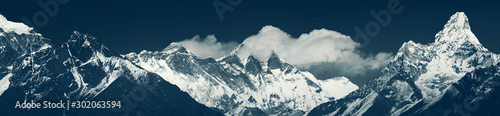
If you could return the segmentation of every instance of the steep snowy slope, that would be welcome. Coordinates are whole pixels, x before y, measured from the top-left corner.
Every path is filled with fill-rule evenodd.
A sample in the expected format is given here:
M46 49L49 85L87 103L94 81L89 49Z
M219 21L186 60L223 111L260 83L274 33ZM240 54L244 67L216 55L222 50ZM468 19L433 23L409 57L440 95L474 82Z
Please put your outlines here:
M138 115L222 115L199 103L198 103L186 93L181 91L178 87L165 81L159 76L143 69L109 50L103 45L98 42L96 38L75 31L69 40L60 47L54 48L48 39L44 38L39 34L31 31L27 32L27 26L21 23L6 22L0 14L0 92L0 112L4 115L33 115L37 114L52 115L119 115L123 114ZM69 100L104 100L113 101L120 100L123 104L121 109L74 109L70 110L60 109L18 109L14 108L16 101L33 100L38 102L43 101L50 101ZM138 91L142 93L139 100L132 95L134 91Z
M444 95L467 74L480 68L485 68L498 64L499 55L490 52L480 44L478 40L472 32L466 15L462 12L458 12L453 15L445 26L443 30L436 34L435 42L425 45L419 44L412 41L404 43L399 50L397 55L385 69L376 78L360 89L350 94L341 100L328 102L317 107L308 114L310 115L403 115L416 114L427 110L436 103L442 100ZM436 115L443 115L439 112L429 113ZM448 103L448 107L452 105Z
M343 97L352 91L356 90L358 87L345 78L341 77L333 79L322 81L317 80L313 75L307 72L302 72L290 64L282 60L275 53L266 61L260 61L251 55L246 58L240 58L235 54L237 51L222 58L217 60L210 58L203 59L196 56L187 50L179 43L173 43L162 51L158 52L143 51L138 54L131 53L124 56L143 68L149 71L156 73L166 80L178 86L184 91L188 93L199 102L204 104L210 107L218 109L227 115L302 115L317 105L330 100Z

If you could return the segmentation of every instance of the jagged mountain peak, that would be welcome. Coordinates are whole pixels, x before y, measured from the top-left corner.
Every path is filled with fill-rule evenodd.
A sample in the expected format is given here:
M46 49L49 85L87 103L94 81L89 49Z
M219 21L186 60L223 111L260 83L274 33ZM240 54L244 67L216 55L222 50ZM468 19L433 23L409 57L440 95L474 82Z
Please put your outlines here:
M455 14L451 16L449 21L448 22L445 26L446 27L458 29L471 29L470 27L468 18L464 12L456 12Z
M92 57L94 53L98 53L103 55L107 57L112 56L120 56L116 53L110 50L95 37L91 35L87 34L83 34L77 31L74 31L69 40L60 47L64 49L65 49L69 52L70 56L73 56L82 61L86 61Z
M247 59L248 61L252 61L259 62L259 60L255 57L252 55L248 56Z
M260 62L267 62L270 60L281 61L279 62L283 61L278 55L275 51L260 51L265 53L266 55L251 53L253 52L247 52L249 51L244 49L253 49L249 47L248 47L244 42L240 44L227 55L219 59L223 59L226 57L233 55L235 55L240 58L240 60L244 61L251 56ZM262 29L264 30L273 30L278 28L271 26L267 26ZM270 55L267 55L268 54Z
M422 47L422 45L418 43L413 42L415 41L410 40L410 41L403 43L403 44L398 51L396 57L393 58L393 61L405 56L414 52L418 49Z
M281 58L275 51L271 51L271 54L267 60L267 61L272 60L276 60L281 62L285 62L285 60L281 59Z
M281 58L280 58L276 52L272 51L270 56L267 60L268 64L270 62L282 62Z
M92 36L87 34L83 34L78 31L75 30L70 37L70 40L69 38L68 43L81 42L81 41L86 42L84 41L92 42L96 42L94 43L99 44L101 43L96 40L98 39ZM89 42L88 44L90 44Z
M63 43L63 47L66 43L68 46L66 47L72 47L85 48L89 48L94 50L105 51L109 51L107 47L102 44L97 38L91 35L87 34L83 34L75 30L72 35L71 35L69 40L64 44Z
M426 115L419 113L424 112L440 113L432 107L449 106L456 102L442 102L450 99L449 93L454 100L463 101L463 98L455 99L456 95L463 95L468 96L467 93L463 93L453 90L455 84L461 80L468 73L475 71L479 67L487 67L498 64L498 55L490 52L480 44L478 40L474 35L471 30L467 16L462 12L456 12L450 19L443 29L436 35L436 39L434 43L422 44L410 41L404 43L392 61L383 69L379 75L362 88L350 94L341 100L337 101L333 101L319 106L310 112L309 115L408 115Z
M246 66L247 69L245 69L251 72L251 73L255 73L261 70L262 70L262 66L260 65L260 61L252 55L251 55L246 58L248 59L243 60L246 62L242 63Z
M282 68L282 62L277 54L273 51L267 61L267 64L270 69L273 69Z
M458 12L451 16L447 23L441 31L436 34L434 43L426 44L422 44L411 41L405 42L398 51L396 57L394 57L393 61L401 58L409 60L413 58L418 58L421 56L416 56L412 54L417 54L424 53L420 51L430 50L435 52L439 54L446 54L446 55L463 53L464 54L471 53L477 51L489 51L485 47L481 45L479 41L476 37L472 32L470 27L468 18L464 12Z
M436 37L435 42L438 43L440 42L449 43L461 44L466 42L470 42L474 44L480 45L480 43L474 34L472 33L468 18L465 14L464 12L458 12L451 16L447 23L444 27L440 32L436 34L435 39Z
M180 43L176 42L172 42L171 44L162 50L162 52L167 53L177 52L184 53L188 53L187 49Z
M278 54L273 51L272 50L271 57L270 55L269 59L278 58L279 58Z
M234 64L237 65L241 67L245 64L242 63L242 60L235 54L230 54L226 56L221 58L222 59L219 59L216 61L228 63L230 64Z

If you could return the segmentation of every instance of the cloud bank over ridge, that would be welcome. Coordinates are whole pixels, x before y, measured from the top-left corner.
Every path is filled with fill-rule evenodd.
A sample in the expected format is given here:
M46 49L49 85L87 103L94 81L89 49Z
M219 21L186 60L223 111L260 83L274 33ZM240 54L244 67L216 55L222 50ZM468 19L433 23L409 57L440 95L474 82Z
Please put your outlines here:
M370 54L366 55L359 50L360 44L353 41L350 36L347 36L335 31L324 29L314 30L309 33L303 34L297 38L295 38L278 28L271 26L265 26L255 35L246 38L236 52L240 58L247 58L250 54L262 61L266 61L270 56L273 51L281 58L290 63L302 69L307 70L312 68L316 69L319 67L329 67L332 69L324 69L324 71L329 71L329 73L322 72L321 74L338 74L333 76L323 75L320 76L329 76L324 78L330 78L336 76L345 76L349 78L359 76L370 76L366 73L369 72L378 71L391 61L392 54L383 52L376 54ZM217 42L216 36L211 35L201 40L198 35L191 39L185 40L181 42L186 48L201 57L208 57L219 58L230 53L237 46L237 42L229 42L225 43L221 42ZM332 68L332 66L323 66L325 65L333 65L337 68ZM318 76L319 72L315 71L312 73L316 72L315 76Z

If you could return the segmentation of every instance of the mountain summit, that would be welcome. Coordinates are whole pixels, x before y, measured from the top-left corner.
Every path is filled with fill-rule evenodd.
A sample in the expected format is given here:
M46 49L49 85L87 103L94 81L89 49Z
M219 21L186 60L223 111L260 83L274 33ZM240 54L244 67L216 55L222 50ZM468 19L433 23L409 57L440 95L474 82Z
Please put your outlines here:
M16 23L8 21L4 17L0 15L0 111L5 115L73 115L77 116L82 115L221 115L221 114L197 102L186 93L181 91L178 87L164 80L159 76L153 73L147 71L135 65L121 56L109 50L94 37L87 34L82 34L76 31L71 36L69 40L60 47L53 47L49 40L30 30L31 28L21 23ZM76 109L67 110L65 109L25 109L13 107L17 101L26 101L40 102L47 101L54 102L62 100L81 101L85 100L90 101L120 101L121 108L108 109L104 108ZM139 97L133 94L139 92Z
M468 18L465 14L464 12L458 12L451 16L447 23L444 27L445 28L435 35L435 42L454 42L463 43L468 41L474 44L480 44L480 43L474 34L472 33Z
M204 59L196 56L177 43L173 43L160 52L156 51L155 52L143 51L138 54L132 53L124 55L135 64L151 72L158 74L164 79L178 86L184 91L188 93L197 101L210 107L218 110L227 115L303 115L317 105L333 99L339 99L359 88L346 78L337 78L326 80L318 80L311 74L307 72L302 72L294 66L281 59L274 51L267 61L261 61L252 55L241 59L237 54L237 50L217 60L210 58Z
M498 95L498 92L488 91L498 89L494 80L499 80L498 71L499 55L490 52L481 45L470 29L467 16L462 12L458 12L452 16L442 31L436 34L436 42L424 45L411 41L404 43L392 61L384 68L379 76L377 76L365 86L358 90L339 100L333 101L320 105L312 110L308 115L419 115L447 115L442 113L445 111L449 114L454 113L459 113L457 109L453 110L457 103L466 105L462 107L470 108L469 104L477 104L474 102L483 101L485 105L477 105L477 107L486 108L492 105L498 106L500 103L496 102L488 103L490 99L484 99L488 94ZM468 115L469 112L476 115L494 114L498 115L500 112L493 110L485 109L475 110L468 110ZM491 81L476 81L473 79L489 80Z

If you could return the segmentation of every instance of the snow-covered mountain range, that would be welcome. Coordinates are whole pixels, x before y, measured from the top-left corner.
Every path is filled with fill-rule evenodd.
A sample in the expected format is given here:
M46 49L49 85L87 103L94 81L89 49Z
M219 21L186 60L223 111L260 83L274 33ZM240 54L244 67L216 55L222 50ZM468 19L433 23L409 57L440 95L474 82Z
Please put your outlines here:
M300 70L273 52L265 61L252 55L242 57L238 55L240 48L245 47L245 41L229 54L219 59L199 57L179 43L172 43L162 51L143 51L139 53L117 54L99 42L95 37L75 31L67 41L59 47L54 46L49 40L22 23L11 22L0 14L0 111L6 115L30 115L43 113L49 115L120 115L124 114L139 115L340 115L500 115L500 111L496 110L500 103L500 93L495 90L500 89L500 55L491 52L483 46L472 32L467 16L462 12L456 12L443 28L435 37L435 43L421 44L411 41L404 43L390 63L371 81L359 88L344 77L337 77L326 80L317 80L313 74ZM17 101L29 100L42 101L69 100L122 100L124 109L76 109L72 110L56 109L17 109L13 107Z
M143 51L138 54L132 53L123 55L137 65L151 72L158 74L166 80L178 86L183 90L187 92L199 102L216 109L220 110L227 115L303 115L314 107L325 102L343 97L352 91L359 88L344 77L338 77L327 80L318 80L310 72L303 72L287 62L280 59L278 55L272 53L271 57L265 61L261 61L251 55L246 58L240 58L235 54L239 51L237 47L231 54L216 60L212 58L200 58L198 57L178 43L173 43L162 51ZM245 45L243 42L240 47Z
M1 15L0 20L0 62L3 62L0 66L0 103L5 104L13 104L17 101L30 100L40 101L51 100L121 100L126 99L120 94L129 95L135 90L137 86L144 87L148 95L145 101L135 101L131 104L139 104L139 106L131 105L142 110L136 111L134 108L130 114L149 114L200 115L217 115L221 113L228 115L303 115L319 104L332 100L341 98L359 88L344 77L338 77L326 80L318 80L310 73L301 71L275 54L265 61L258 60L254 57L240 58L236 55L238 49L221 59L205 58L200 58L178 43L173 43L162 51L134 53L123 55L115 53L99 42L95 37L75 31L67 42L59 47L55 47L51 44L50 40L35 32L29 27L21 23L10 22ZM48 113L57 114L68 114L72 115L91 114L94 112L81 113L77 110L73 111L57 110ZM2 105L2 110L23 110L21 109L13 109L7 105ZM47 113L43 110L35 111L26 114ZM111 115L117 112L106 111Z
M489 97L487 100L485 96L498 96L494 90L498 88L499 72L499 55L491 52L480 44L478 40L471 30L467 16L462 12L456 12L450 19L444 27L445 28L435 35L435 42L428 44L421 44L411 41L404 43L389 65L382 71L380 75L358 90L339 100L333 101L320 105L310 112L309 115L466 115L470 114L483 115L497 115L500 113L494 110L500 103L497 99L492 102L485 102L496 98ZM487 109L476 109L476 107L485 108ZM477 103L483 103L478 106Z
M164 80L159 76L143 69L135 65L130 61L111 51L92 36L80 33L75 31L71 36L69 40L60 47L54 47L50 42L50 40L35 32L29 27L21 23L10 22L4 17L0 15L0 112L4 115L33 115L37 114L52 115L171 115L223 115L203 105L198 103L186 93L182 91L176 86ZM22 109L14 107L17 101L23 102L25 100L38 102L45 101L50 101L69 100L87 100L98 101L102 100L111 101L122 101L122 108L118 109L73 109L69 110L63 109Z

